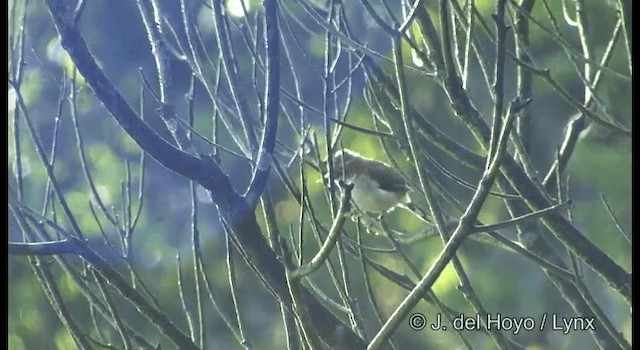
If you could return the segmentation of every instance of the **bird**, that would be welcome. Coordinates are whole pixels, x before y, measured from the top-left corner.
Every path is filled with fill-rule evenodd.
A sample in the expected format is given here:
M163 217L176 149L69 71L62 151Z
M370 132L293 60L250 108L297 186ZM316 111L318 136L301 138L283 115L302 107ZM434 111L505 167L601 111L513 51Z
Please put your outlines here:
M359 211L383 214L392 210L396 207L411 203L410 195L411 189L402 175L395 169L387 164L380 161L367 158L347 148L337 151L333 158L333 171L335 180L344 179L345 183L352 184L351 198L353 203Z

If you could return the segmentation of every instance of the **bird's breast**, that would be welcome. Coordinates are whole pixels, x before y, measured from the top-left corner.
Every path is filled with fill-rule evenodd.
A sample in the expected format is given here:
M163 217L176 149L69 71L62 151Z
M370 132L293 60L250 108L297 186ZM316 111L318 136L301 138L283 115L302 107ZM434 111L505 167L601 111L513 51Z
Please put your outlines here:
M379 187L379 184L372 180L367 176L355 176L350 182L354 185L351 193L352 199L355 204L361 211L378 212L385 212L400 203L409 203L409 198L406 192L399 193L385 190Z

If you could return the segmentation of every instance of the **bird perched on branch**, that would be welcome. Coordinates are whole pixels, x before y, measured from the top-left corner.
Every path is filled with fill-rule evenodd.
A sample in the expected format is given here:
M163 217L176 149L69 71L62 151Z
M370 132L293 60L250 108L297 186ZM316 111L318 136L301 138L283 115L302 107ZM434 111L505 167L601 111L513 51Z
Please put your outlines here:
M359 210L365 212L373 212L382 214L391 210L397 206L407 204L411 202L409 195L411 189L401 174L396 170L390 166L382 162L375 160L366 158L352 150L344 149L336 153L333 159L334 175L334 179L342 179L344 175L345 182L354 185L351 193L352 201Z

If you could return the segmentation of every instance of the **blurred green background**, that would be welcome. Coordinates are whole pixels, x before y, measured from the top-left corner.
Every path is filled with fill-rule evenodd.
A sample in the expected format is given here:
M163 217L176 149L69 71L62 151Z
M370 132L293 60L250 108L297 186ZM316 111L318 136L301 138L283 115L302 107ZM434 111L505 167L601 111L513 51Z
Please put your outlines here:
M146 163L145 200L133 241L133 264L162 307L177 325L187 329L177 286L177 254L186 285L188 305L194 304L189 182L148 158ZM623 228L631 233L631 139L593 127L580 141L568 167L574 224L594 243L628 271L631 265L631 245L621 236L599 198L604 195ZM573 312L543 272L524 258L475 242L465 242L458 254L484 304L492 314L540 319L543 313L569 315ZM140 67L148 78L155 74L148 41L135 2L123 0L87 2L79 27L101 67L133 107L139 109ZM63 80L73 74L73 65L62 48L44 3L40 1L27 2L23 78L21 89L31 118L45 147L50 150ZM135 195L140 175L140 148L126 135L79 77L78 82L78 118L89 166L99 192L109 208L122 209L122 188L128 161ZM8 332L10 349L70 349L73 343L47 301L25 257L8 256ZM253 349L282 349L286 347L279 306L242 261L237 259L237 286L239 305ZM87 208L91 197L81 167L68 105L62 109L54 171L80 226L93 240L100 241L99 227ZM545 83L534 79L532 162L543 177L554 158L567 120L576 112ZM225 313L232 311L225 262L225 240L213 204L200 201L199 218L204 265ZM409 101L451 137L479 152L477 144L450 110L448 99L436 83L417 74L409 74ZM303 57L296 46L288 42L304 102L322 108L321 79L313 69L322 69L323 36L303 31L298 23L291 21L295 34L312 56ZM553 76L574 98L582 97L582 83L562 49L541 30L532 30L531 45L537 65L550 68ZM25 203L40 211L48 179L21 120L20 130ZM627 340L631 340L631 317L626 303L588 268L583 268L584 279L597 302ZM606 76L597 91L612 115L629 126L631 115L631 82ZM591 336L586 332L559 333L531 331L513 337L530 348L593 348ZM390 58L390 42L382 30L355 3L343 4L356 37ZM401 348L452 348L460 345L455 332L415 332L404 323L394 338ZM588 7L597 58L605 49L611 30L617 18L613 6L606 2L589 2ZM90 310L76 286L50 258L44 260L58 280L63 297L80 325L90 323ZM272 172L269 189L275 197L279 228L285 233L298 222L299 206ZM169 95L180 116L186 117L190 70L182 60L170 61L172 85ZM472 315L458 288L458 280L449 265L435 285L435 291L445 303ZM372 129L371 113L363 98L364 78L356 73L347 122ZM346 129L342 136L343 145L372 158L388 161L377 138ZM407 293L372 272L372 287L384 314L388 316ZM211 350L240 348L209 305L206 332ZM205 46L216 52L210 9L198 1L187 1L188 12L198 21ZM443 247L438 238L407 247L411 260L424 273ZM467 88L481 113L491 116L492 104L476 64L471 67ZM9 186L15 186L15 136L14 131L15 91L8 87L8 164ZM163 343L168 341L122 299L116 298L123 316L136 330ZM319 174L306 167L310 194L318 216L330 223L328 208ZM195 106L195 128L208 137L212 133L211 104L200 87ZM234 157L223 156L222 164L240 192L249 182L250 166ZM479 218L490 224L507 218L507 211L499 198L488 199ZM390 213L387 223L398 230L416 231L421 223L403 210ZM158 106L147 92L145 120L163 136L170 137L155 111ZM438 173L435 178L465 204L473 193ZM480 175L434 153L448 169L472 184ZM380 253L371 255L386 266L404 274L412 275L395 255ZM182 31L178 2L160 2L167 20ZM24 1L9 1L9 36L15 35L21 11ZM248 54L240 49L239 61L246 91L253 91ZM618 44L609 68L628 75L623 46ZM324 268L313 277L314 283L331 297L336 297ZM279 140L293 148L299 142L286 122L280 122ZM366 296L361 273L352 273L351 287L365 305ZM493 348L490 339L480 332L468 332L474 348ZM369 337L379 326L369 307L361 308ZM384 237L365 234L363 240L367 246L387 246ZM507 99L515 96L514 69L507 69ZM22 237L10 214L8 241L22 241ZM242 22L234 0L225 1L231 21ZM488 17L494 6L492 1L476 1L477 10ZM423 302L415 309L432 319L438 311ZM292 75L285 67L282 74L284 88L293 91ZM252 18L262 11L260 1L246 2ZM300 17L306 16L292 0L281 2ZM567 39L578 48L574 29L562 29ZM403 159L398 159L405 172L415 176L415 170ZM309 118L315 131L322 133L321 119ZM346 76L349 67L343 59L335 69ZM309 239L304 253L310 257L317 247ZM116 265L123 263L105 249L102 253ZM555 14L561 18L560 2L549 2ZM354 238L355 224L348 222L345 230ZM359 262L348 259L350 270L359 271ZM288 172L296 180L299 168L295 163ZM231 35L241 48L241 37L236 29ZM232 140L223 133L220 142L229 146ZM540 6L535 7L534 16L545 18ZM492 44L486 42L485 52L492 53ZM294 105L285 100L284 106L292 111ZM426 4L430 11L437 11L435 4ZM515 232L505 231L506 235L515 239ZM249 106L257 114L258 104ZM407 58L412 50L404 46ZM9 48L9 61L15 53ZM69 257L76 264L80 259Z

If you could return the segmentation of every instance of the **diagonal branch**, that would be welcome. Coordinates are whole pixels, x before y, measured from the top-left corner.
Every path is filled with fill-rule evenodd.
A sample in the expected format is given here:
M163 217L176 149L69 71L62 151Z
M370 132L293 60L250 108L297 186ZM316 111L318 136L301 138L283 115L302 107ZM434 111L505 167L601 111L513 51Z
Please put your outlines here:
M228 177L217 164L191 155L177 149L152 130L138 115L114 86L98 65L77 28L69 20L70 14L62 1L58 0L46 0L47 5L61 39L61 44L69 54L77 68L97 97L111 113L118 123L144 151L148 153L161 164L167 168L199 183L211 192L214 202L223 207L229 207L241 199L234 190Z
M257 162L251 182L246 194L246 198L250 207L255 207L259 197L264 190L271 165L276 142L278 119L280 100L280 74L279 33L277 15L277 4L276 0L264 0L265 14L265 26L266 24L265 36L267 56L265 66L266 64L265 114L266 116Z
M217 163L188 154L174 147L151 129L136 113L116 89L97 64L77 28L70 24L70 14L62 0L45 0L61 39L61 43L96 96L104 105L121 126L141 148L165 167L198 183L208 190L217 205L224 220L229 223L235 237L235 242L247 261L277 298L291 310L291 297L287 286L284 267L266 240L257 222L254 211L233 188L230 180ZM328 310L307 290L303 288L301 298L308 308L315 327L322 340L330 346L336 345L336 331L341 333L340 343L350 348L364 348L363 340L339 319Z
M565 218L555 212L542 219L543 223L556 237L595 271L612 287L620 293L628 303L631 303L631 274L626 271L598 247L585 237L581 231ZM453 65L452 49L448 32L452 29L449 20L447 1L443 1L441 16L443 25L442 36L442 42L444 47L443 54L446 70L443 85L454 110L457 114L470 129L481 146L485 147L490 137L490 130L482 118L481 114L473 104L467 92L462 87L461 81ZM504 176L523 198L528 206L533 210L540 210L551 205L548 194L542 191L534 181L527 177L524 171L508 153L501 166L501 170Z

